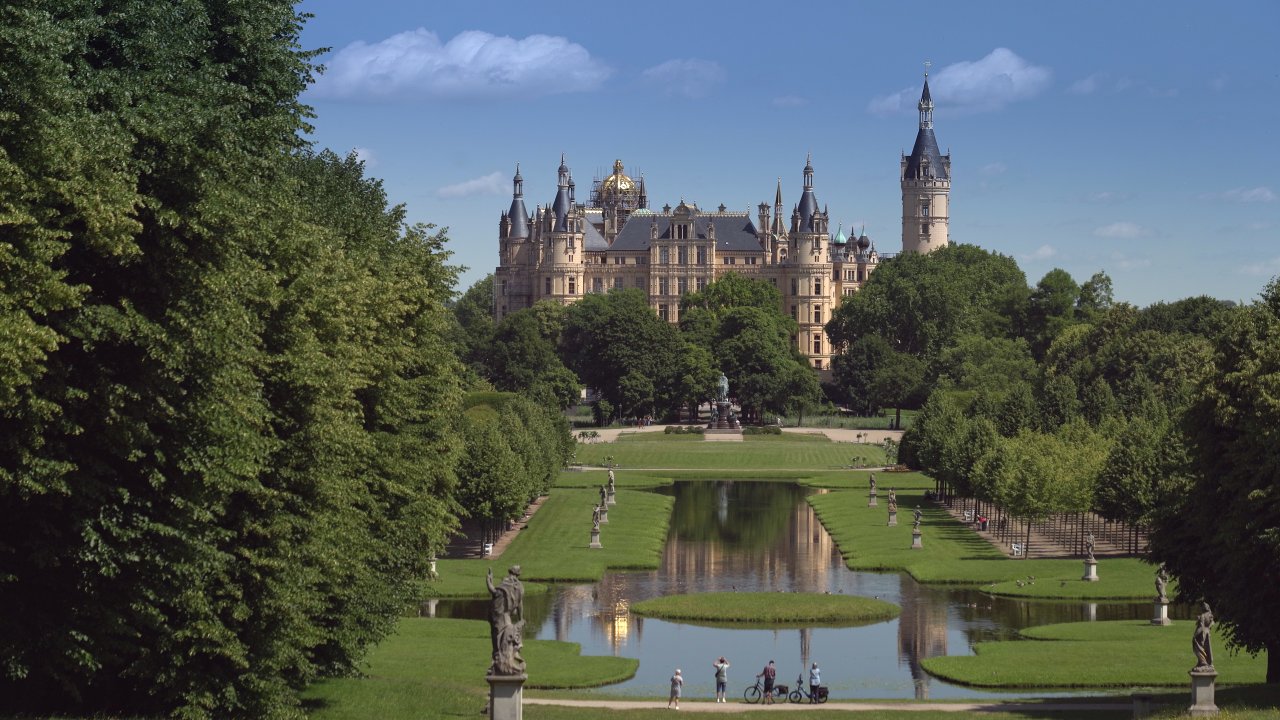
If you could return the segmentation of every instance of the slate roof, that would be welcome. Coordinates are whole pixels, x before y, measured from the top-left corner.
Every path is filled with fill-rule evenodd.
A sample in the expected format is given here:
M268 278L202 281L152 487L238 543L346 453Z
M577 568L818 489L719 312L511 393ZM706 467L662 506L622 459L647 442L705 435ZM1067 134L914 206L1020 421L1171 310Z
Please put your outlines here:
M706 239L707 222L714 222L716 234L716 251L721 252L761 252L762 248L757 238L757 231L748 214L744 213L732 213L698 214L692 217L696 239ZM620 252L647 252L650 247L650 230L652 221L656 218L658 226L658 238L670 240L672 214L636 212L631 214L609 250Z
M590 220L590 216L588 216L588 222L583 223L585 227L584 234L584 247L586 251L603 251L609 249L607 241Z
M932 128L920 128L912 152L907 161L907 166L904 172L905 179L949 179L947 169L943 163L934 132ZM919 174L925 157L929 158L928 171L924 176Z

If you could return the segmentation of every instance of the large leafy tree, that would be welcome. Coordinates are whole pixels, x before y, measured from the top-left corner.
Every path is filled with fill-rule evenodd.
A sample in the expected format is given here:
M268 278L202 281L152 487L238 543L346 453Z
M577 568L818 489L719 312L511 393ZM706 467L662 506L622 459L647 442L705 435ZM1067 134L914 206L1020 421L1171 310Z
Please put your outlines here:
M1007 318L1018 313L1027 293L1025 277L1012 258L958 243L928 254L904 253L880 265L860 291L842 301L827 326L827 333L836 346L847 346L858 338L873 334L882 337L895 351L913 354L929 360L963 332L977 332L988 335L996 334L995 330L1008 324Z
M507 315L493 330L483 356L484 372L496 388L506 391L523 391L552 398L559 407L566 407L578 398L580 389L577 377L565 367L557 353L557 336L546 334L549 330L538 312L533 307Z
M1280 460L1280 284L1273 280L1257 305L1231 313L1214 347L1214 371L1203 383L1186 416L1185 426L1195 473L1191 489L1157 517L1152 539L1152 557L1166 564L1178 581L1179 594L1185 601L1207 600L1233 643L1250 652L1267 652L1267 683L1280 683L1280 622L1273 611L1280 603Z
M299 138L308 111L296 101L310 74L309 56L297 48L301 19L288 2L18 2L0 7L0 212L7 220L0 270L0 374L0 593L7 611L0 620L0 709L184 717L275 717L297 714L296 689L318 675L351 672L364 649L387 631L451 526L457 365L443 338L444 300L454 279L438 234L408 226L355 160L303 153Z
M629 415L644 414L656 403L662 406L670 387L673 363L681 347L678 330L655 315L642 292L633 288L589 295L568 308L560 341L560 352L567 365L587 385L598 390L612 406Z

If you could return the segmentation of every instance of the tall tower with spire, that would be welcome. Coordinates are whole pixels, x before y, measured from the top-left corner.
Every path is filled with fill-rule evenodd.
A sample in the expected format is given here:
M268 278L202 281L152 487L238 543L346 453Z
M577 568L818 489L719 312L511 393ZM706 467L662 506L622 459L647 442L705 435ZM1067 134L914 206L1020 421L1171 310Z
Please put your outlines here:
M919 127L912 153L901 157L900 163L902 198L902 238L903 252L927 253L949 244L949 203L951 156L940 153L933 127L933 105L926 71L922 95L918 104L919 114Z

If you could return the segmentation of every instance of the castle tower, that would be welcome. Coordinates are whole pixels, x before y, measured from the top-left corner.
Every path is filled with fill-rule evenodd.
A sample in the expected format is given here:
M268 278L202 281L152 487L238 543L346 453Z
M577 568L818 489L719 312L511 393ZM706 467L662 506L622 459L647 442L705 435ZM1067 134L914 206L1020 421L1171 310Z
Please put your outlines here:
M513 184L513 196L509 210L501 215L499 227L499 266L495 273L493 305L495 316L499 321L509 313L530 306L533 302L528 273L536 262L536 249L531 241L530 219L523 201L523 180L517 163Z
M814 190L813 169L810 156L806 160L803 189L800 201L793 212L789 259L791 266L786 274L787 284L783 289L784 304L789 306L791 315L798 323L797 347L815 369L825 369L831 349L825 336L824 323L830 319L833 306L833 267L827 245L829 239L828 216L826 211L820 209Z
M558 170L558 188L556 198L541 216L541 230L544 246L539 269L540 287L536 288L535 295L538 300L554 300L563 304L568 304L578 300L585 291L585 267L584 222L581 211L574 202L575 185L562 153L561 163Z
M919 114L919 128L911 156L901 156L900 164L903 211L902 218L902 236L903 252L927 253L949 244L949 198L951 157L940 153L933 129L933 105L926 73L921 99L918 104Z

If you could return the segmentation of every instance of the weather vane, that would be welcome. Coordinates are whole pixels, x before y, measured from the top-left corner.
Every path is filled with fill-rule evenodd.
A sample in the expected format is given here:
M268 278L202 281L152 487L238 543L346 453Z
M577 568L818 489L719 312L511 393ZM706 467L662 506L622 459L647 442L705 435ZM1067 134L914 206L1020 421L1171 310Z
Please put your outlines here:
M931 66L931 61L927 60L924 63L925 71L925 75L927 78L929 70Z

